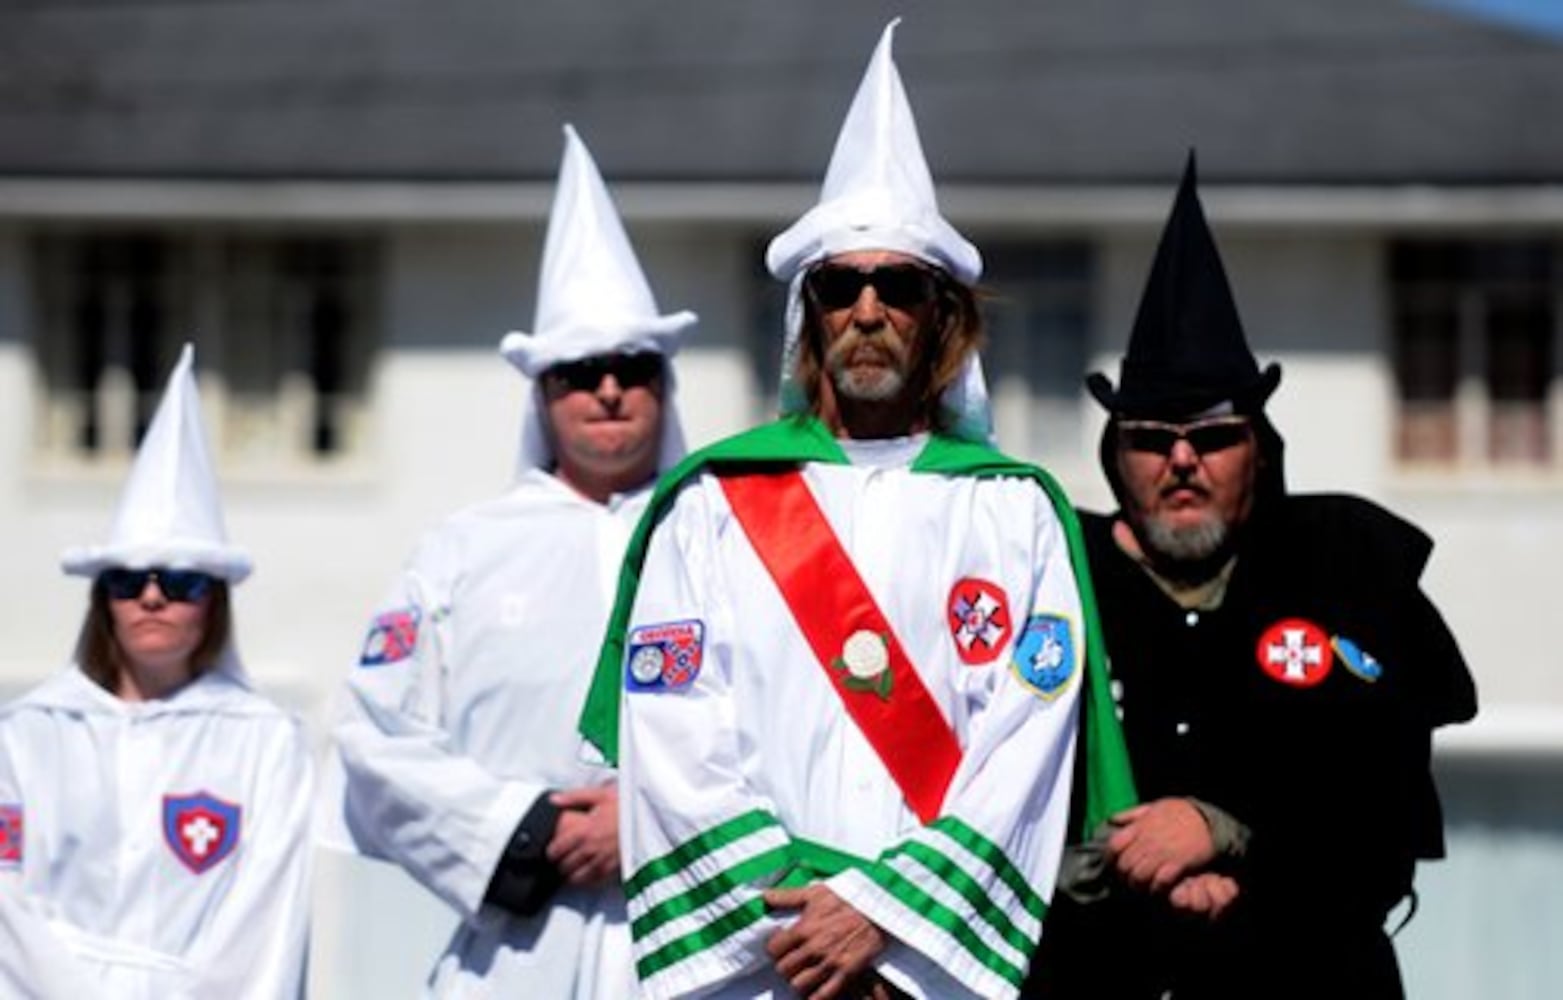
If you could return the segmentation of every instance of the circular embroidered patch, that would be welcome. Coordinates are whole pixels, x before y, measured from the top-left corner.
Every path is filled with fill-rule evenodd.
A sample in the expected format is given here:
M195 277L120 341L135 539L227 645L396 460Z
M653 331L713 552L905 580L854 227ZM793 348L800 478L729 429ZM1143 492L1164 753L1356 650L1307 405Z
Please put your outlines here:
M629 670L634 680L643 685L651 684L660 679L666 657L664 653L658 646L643 646L636 650L630 659Z
M1273 679L1289 686L1307 688L1321 683L1331 671L1333 654L1327 634L1318 626L1304 619L1288 618L1275 622L1261 634L1256 647L1256 658L1261 669Z
M984 665L997 660L1014 631L1005 591L997 585L979 578L967 577L960 580L952 587L948 598L947 619L959 658L968 665Z

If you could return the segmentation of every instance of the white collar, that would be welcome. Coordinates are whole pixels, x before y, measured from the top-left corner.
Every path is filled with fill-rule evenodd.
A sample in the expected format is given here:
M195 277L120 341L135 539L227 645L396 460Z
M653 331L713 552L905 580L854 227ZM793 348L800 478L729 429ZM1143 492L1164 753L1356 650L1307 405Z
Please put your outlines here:
M907 436L877 439L837 439L839 444L853 466L880 469L909 468L927 444L929 437L927 432Z

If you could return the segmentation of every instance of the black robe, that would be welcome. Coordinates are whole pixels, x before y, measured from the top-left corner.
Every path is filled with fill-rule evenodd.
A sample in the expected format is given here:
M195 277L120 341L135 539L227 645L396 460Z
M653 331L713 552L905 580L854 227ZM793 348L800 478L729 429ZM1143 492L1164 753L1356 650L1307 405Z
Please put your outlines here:
M1205 613L1180 608L1112 541L1112 518L1083 516L1088 552L1129 751L1142 800L1191 795L1225 809L1253 831L1249 855L1234 871L1243 889L1231 912L1215 924L1173 913L1164 904L1121 889L1108 901L1086 906L1055 900L1027 996L1177 997L1400 997L1400 974L1383 925L1389 910L1410 891L1415 861L1443 856L1442 818L1429 767L1432 729L1475 715L1475 690L1455 640L1417 582L1433 546L1424 533L1381 508L1352 496L1270 496L1246 530L1221 608Z

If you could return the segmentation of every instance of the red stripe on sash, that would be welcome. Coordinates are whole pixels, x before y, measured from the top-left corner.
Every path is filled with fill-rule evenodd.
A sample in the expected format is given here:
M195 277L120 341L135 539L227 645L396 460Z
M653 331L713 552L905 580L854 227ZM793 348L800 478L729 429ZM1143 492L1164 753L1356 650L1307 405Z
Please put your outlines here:
M816 659L850 715L895 780L908 804L925 824L936 818L962 755L959 743L798 471L724 477L720 481L729 504L760 559L775 582ZM847 686L848 672L836 666L848 637L865 630L886 639L891 685L890 697Z

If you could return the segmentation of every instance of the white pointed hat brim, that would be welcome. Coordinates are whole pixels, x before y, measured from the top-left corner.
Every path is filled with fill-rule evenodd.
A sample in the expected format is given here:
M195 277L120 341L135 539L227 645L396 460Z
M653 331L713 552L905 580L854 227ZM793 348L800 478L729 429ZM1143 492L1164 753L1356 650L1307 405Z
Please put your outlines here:
M253 570L253 561L247 552L236 546L205 543L194 540L169 539L164 541L133 542L73 547L62 553L61 566L67 574L94 578L105 570L117 568L135 569L162 568L199 571L235 584L245 579Z
M682 333L697 324L697 316L687 310L667 315L632 317L595 321L584 318L535 333L513 331L503 338L500 345L501 354L528 377L534 379L553 366L594 356L617 353L656 352L670 358L676 354Z
M979 251L936 211L910 212L906 205L896 205L894 196L886 191L872 189L816 205L770 243L765 263L772 274L785 281L819 262L849 252L871 250L900 252L942 269L963 283L972 284L981 277L982 261Z

